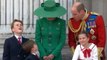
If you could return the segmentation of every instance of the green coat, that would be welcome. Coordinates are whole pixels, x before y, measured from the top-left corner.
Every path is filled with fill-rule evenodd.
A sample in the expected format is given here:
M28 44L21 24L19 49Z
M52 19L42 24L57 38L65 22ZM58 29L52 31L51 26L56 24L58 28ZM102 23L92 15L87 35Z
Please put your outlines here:
M43 56L48 56L49 54L53 54L55 56L53 60L62 60L61 53L61 51L65 43L66 37L66 31L65 20L59 19L61 18L56 18L55 20L51 21L50 21L45 18L42 18L36 21L36 28L35 39L38 46L38 47L40 54L41 60L42 60Z

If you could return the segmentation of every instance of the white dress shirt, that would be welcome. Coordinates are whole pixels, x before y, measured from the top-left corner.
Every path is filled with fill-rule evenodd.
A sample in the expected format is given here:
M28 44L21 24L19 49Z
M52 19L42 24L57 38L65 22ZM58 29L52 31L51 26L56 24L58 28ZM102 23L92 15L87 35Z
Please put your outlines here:
M22 44L22 36L20 36L15 35L15 36L17 39L18 41L19 36L21 39L20 40Z

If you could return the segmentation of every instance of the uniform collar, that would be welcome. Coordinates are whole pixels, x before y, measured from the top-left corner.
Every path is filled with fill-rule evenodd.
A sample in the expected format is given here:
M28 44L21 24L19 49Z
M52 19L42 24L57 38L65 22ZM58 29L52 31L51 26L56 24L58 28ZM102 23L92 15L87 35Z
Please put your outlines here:
M86 11L84 17L81 19L83 20L87 19L89 15L87 11L88 10L84 10Z

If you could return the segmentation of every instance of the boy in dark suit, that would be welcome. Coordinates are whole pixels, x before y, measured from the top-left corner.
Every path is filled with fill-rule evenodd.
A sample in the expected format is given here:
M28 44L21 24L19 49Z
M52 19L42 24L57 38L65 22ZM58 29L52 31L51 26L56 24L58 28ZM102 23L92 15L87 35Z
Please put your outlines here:
M25 59L28 54L24 53L24 52L21 45L27 41L28 39L23 37L22 35L23 29L23 22L20 20L15 19L12 23L11 25L11 29L13 33L13 36L9 38L6 39L4 45L3 56L3 60L24 60L24 57Z
M41 60L39 58L39 54L38 49L36 44L33 40L29 40L23 44L22 47L25 52L26 50L26 53L30 53L29 56L24 60Z

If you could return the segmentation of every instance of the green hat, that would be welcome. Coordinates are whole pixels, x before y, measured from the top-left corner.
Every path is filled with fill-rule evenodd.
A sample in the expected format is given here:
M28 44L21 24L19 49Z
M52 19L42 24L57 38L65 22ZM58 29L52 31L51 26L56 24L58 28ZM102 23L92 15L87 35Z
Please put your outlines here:
M66 9L63 7L59 5L61 4L57 3L54 3L56 2L52 0L48 0L41 4L41 7L37 8L34 12L34 14L40 17L58 17L64 15L66 13Z

